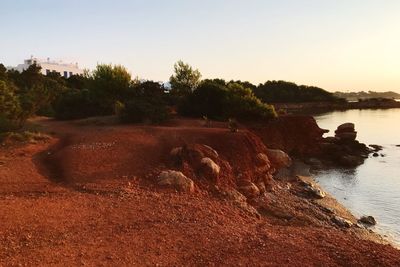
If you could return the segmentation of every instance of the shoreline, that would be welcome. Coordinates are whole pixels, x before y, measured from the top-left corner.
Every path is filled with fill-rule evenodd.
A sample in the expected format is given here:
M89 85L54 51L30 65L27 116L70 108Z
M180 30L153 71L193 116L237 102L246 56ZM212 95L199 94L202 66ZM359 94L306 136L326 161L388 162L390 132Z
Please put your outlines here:
M400 102L395 100L387 99L371 99L355 102L347 102L343 103L339 102L313 102L291 103L273 103L277 111L285 112L287 114L317 114L335 111L343 111L357 109L361 110L376 109L387 109L400 108Z
M322 199L315 199L312 205L322 206L325 209L332 211L332 215L345 219L351 222L354 225L349 228L356 233L359 238L366 240L370 240L379 244L388 244L399 250L400 250L400 244L397 243L388 236L384 236L383 234L371 229L371 227L365 226L359 223L357 218L350 209L349 209L330 193L325 190L315 179L315 173L311 169L311 165L306 164L296 159L288 171L283 171L283 175L278 173L277 179L290 181L299 180L303 183L313 185L311 186L322 191L325 195Z
M400 244L395 242L390 236L385 236L384 233L380 233L376 230L370 229L371 227L364 226L359 224L358 221L359 218L356 217L350 209L349 209L330 193L325 190L315 179L314 173L309 176L302 176L302 179L306 179L309 182L311 182L326 193L326 197L318 202L322 202L325 207L332 209L336 211L338 216L350 220L354 224L357 229L355 229L360 238L373 241L380 244L388 244L399 250L400 250Z

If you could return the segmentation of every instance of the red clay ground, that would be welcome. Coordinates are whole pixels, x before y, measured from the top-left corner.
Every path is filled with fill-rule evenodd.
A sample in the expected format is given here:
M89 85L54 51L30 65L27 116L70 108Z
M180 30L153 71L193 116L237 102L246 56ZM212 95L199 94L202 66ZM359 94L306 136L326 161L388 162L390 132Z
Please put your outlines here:
M285 183L277 181L278 189L266 196L266 205L260 210L261 218L257 218L231 202L224 200L209 192L198 190L193 194L180 194L156 188L151 183L152 177L168 163L168 153L171 148L186 143L204 143L213 147L226 159L230 161L235 172L249 168L248 155L259 152L258 141L245 130L233 135L224 128L203 128L194 121L181 121L163 127L141 126L78 126L74 124L41 120L44 129L55 133L55 137L46 142L1 148L0 153L0 265L41 266L45 265L134 266L228 265L243 266L400 266L400 252L392 247L360 239L354 231L336 228L314 202L298 196L285 188Z

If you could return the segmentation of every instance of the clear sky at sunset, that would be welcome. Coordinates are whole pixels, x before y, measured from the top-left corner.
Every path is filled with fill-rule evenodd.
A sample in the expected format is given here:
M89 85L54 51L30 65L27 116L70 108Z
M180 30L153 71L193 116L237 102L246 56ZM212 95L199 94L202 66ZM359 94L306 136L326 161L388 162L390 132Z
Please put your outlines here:
M0 61L6 65L16 65L31 55L41 58L50 58L79 63L83 67L92 68L98 63L111 63L125 65L133 75L141 78L166 81L172 73L174 62L180 59L199 69L204 77L248 80L254 83L281 79L303 84L320 86L331 91L340 90L391 90L400 91L400 1L396 0L278 0L167 0L70 0L66 1L42 0L29 1L15 0L0 0Z

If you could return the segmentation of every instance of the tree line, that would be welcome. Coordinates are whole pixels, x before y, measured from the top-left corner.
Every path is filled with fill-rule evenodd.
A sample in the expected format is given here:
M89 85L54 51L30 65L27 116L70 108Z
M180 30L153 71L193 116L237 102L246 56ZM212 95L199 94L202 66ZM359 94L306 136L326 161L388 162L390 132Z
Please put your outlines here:
M119 65L99 64L94 70L83 75L74 75L66 79L56 72L45 75L40 74L40 66L33 64L23 71L8 70L0 63L0 132L9 131L21 127L29 117L36 115L50 116L60 120L77 119L95 116L117 115L124 122L132 123L141 122L157 123L166 120L175 111L182 116L195 117L206 117L211 119L224 120L231 118L242 120L259 120L276 117L276 113L272 104L279 102L324 101L335 101L339 99L323 89L315 87L301 86L283 81L271 81L255 86L249 82L237 81L226 81L222 79L202 79L200 71L179 60L174 66L174 72L170 79L168 88L163 84L152 81L143 81L132 77L125 67Z

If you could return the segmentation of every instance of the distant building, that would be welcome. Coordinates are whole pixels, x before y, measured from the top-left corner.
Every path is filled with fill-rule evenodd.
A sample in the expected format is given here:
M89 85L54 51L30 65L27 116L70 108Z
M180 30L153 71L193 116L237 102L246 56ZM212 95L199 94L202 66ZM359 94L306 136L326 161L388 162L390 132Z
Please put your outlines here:
M10 68L18 71L21 72L27 69L30 65L35 64L41 67L41 72L43 75L47 75L51 72L55 72L59 73L62 77L68 78L73 75L80 75L84 73L84 72L81 68L80 70L77 63L73 64L62 63L61 61L50 61L50 59L45 60L41 60L37 58L31 57L30 59L26 59L23 64L19 64L19 65L15 67Z

